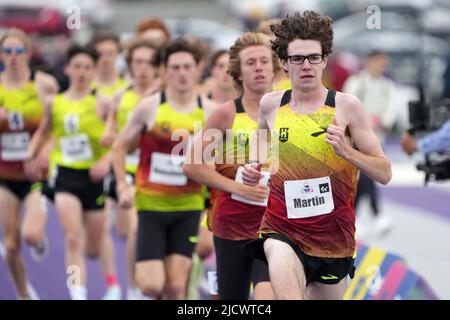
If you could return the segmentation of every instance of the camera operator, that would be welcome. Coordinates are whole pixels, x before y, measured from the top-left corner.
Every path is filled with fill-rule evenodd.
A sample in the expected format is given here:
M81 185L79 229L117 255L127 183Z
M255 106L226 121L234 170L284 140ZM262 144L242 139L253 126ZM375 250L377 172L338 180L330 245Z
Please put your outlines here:
M435 131L430 133L423 137L417 140L413 135L407 133L403 136L401 140L401 144L403 149L407 154L411 155L417 151L419 151L424 154L428 154L434 152L440 152L450 150L450 119L444 123L442 127Z

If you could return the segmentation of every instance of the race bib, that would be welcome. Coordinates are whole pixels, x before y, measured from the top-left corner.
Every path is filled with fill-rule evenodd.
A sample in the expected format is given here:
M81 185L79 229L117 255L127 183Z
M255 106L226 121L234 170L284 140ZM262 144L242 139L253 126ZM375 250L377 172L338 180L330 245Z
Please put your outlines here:
M262 206L267 206L267 204L268 198L263 201L254 201L247 198L245 198L237 194L233 194L232 193L231 198L237 201L253 205ZM269 186L270 172L268 171L261 171L262 176L259 183L262 184ZM240 166L237 171L236 174L235 181L242 184L243 183L242 174L244 167Z
M60 143L62 154L62 159L64 163L70 163L86 161L93 159L93 153L88 136L85 134L78 134L78 135L67 137L60 137Z
M303 180L284 181L284 186L285 198L288 217L293 219L298 218L306 218L331 213L334 208L331 186L330 176L320 178Z
M1 134L1 156L2 160L9 161L25 160L27 155L27 151L30 141L30 133L26 132L12 133L14 132L7 132Z
M182 156L176 155L166 154L157 152L153 152L151 158L151 162L149 180L150 182L155 183L176 186L183 186L187 184L188 178L184 175L183 171L183 167L184 161Z

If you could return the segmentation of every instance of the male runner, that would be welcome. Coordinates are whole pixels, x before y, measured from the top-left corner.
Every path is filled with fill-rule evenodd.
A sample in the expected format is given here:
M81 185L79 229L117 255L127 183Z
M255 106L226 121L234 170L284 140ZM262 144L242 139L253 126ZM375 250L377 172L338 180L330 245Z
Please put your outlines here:
M332 51L333 30L331 18L322 16L312 11L305 11L303 15L297 14L284 19L272 29L276 37L273 47L288 72L292 85L292 91L279 91L268 94L262 98L260 106L259 128L271 132L272 144L272 162L269 201L260 228L262 238L248 244L247 250L268 262L271 283L277 299L342 299L345 289L347 275L353 276L354 268L353 264L356 246L354 202L356 191L358 169L376 181L387 184L391 178L391 168L390 161L383 152L370 124L370 120L359 100L354 96L329 90L321 84L322 73L327 63L327 57ZM259 182L261 163L246 164L243 176L244 183L251 185ZM264 157L255 150L251 161L263 161Z

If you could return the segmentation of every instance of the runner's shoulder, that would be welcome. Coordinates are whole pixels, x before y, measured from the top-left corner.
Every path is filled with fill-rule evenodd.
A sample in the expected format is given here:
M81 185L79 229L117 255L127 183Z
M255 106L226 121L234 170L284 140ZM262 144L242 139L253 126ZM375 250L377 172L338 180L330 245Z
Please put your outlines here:
M359 98L352 94L340 92L341 91L337 91L336 94L336 106L338 106L341 108L346 109L350 108L349 111L355 108L359 108L362 107L361 100L360 102Z
M159 92L154 93L154 94L142 97L139 101L136 106L136 108L133 114L134 119L139 119L143 120L147 119L149 115L154 114L156 114L156 112L160 103L161 99L160 92Z
M277 91L273 91L269 93L267 93L261 98L260 105L260 109L262 114L268 114L280 106L282 98L286 90L281 90Z
M207 122L208 126L213 126L211 127L226 129L231 127L234 120L234 117L236 112L236 108L234 100L230 100L216 107L209 117Z

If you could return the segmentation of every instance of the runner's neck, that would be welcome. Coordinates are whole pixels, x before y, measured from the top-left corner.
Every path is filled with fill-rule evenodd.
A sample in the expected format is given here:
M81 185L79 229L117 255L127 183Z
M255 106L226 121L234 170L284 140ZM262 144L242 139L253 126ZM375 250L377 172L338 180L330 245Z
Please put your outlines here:
M65 93L64 96L70 100L75 100L73 101L81 100L90 93L91 90L89 86L84 86L76 87L75 85L71 85Z
M328 89L321 84L319 87L311 91L305 92L294 90L292 92L292 96L290 104L293 111L301 114L305 114L314 112L318 110L324 103L327 95Z
M180 112L184 113L194 109L197 107L197 103L195 91L193 89L189 90L183 92L175 90L169 86L166 90L167 100L172 108Z
M2 76L2 82L6 88L20 88L26 83L30 80L31 71L27 66L23 68L11 69L5 70Z
M253 92L250 90L246 90L248 91L243 93L242 99L243 107L245 111L250 117L251 118L256 121L258 120L259 108L259 104L262 97L265 93L259 93Z
M112 85L118 80L119 76L117 72L114 68L110 69L109 68L104 70L99 70L97 74L96 80L95 80L98 85L103 86L110 86Z

